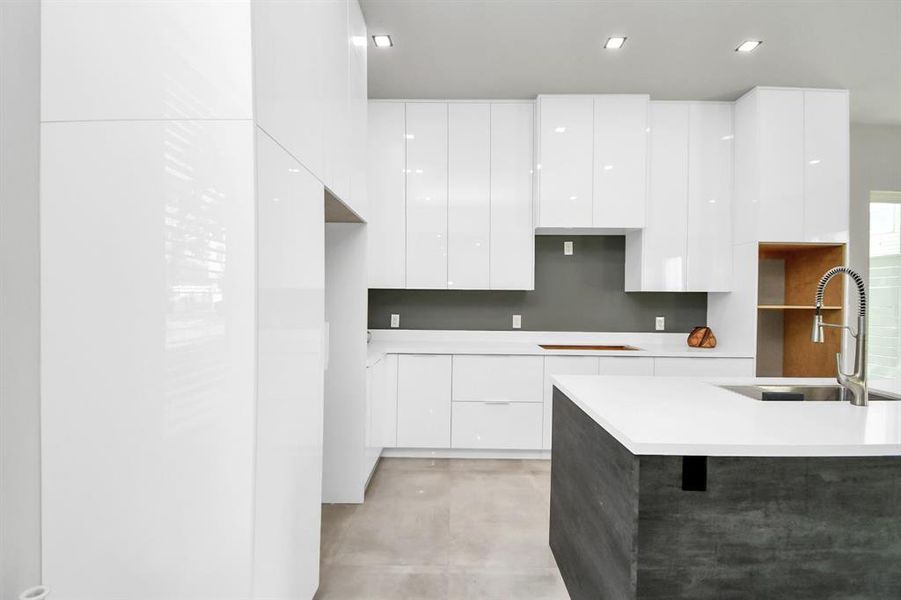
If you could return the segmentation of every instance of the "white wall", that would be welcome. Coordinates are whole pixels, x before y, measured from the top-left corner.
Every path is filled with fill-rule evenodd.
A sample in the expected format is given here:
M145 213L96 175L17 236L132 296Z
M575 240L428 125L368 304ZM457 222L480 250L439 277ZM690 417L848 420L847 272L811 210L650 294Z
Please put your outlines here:
M329 364L326 372L323 471L323 503L362 503L368 473L365 469L367 412L366 401L366 344L367 312L366 225L355 223L328 223L326 227L326 318L329 323Z
M40 77L40 0L6 0L0 3L0 599L15 598L24 589L40 583L40 492L39 259L39 199L38 194Z

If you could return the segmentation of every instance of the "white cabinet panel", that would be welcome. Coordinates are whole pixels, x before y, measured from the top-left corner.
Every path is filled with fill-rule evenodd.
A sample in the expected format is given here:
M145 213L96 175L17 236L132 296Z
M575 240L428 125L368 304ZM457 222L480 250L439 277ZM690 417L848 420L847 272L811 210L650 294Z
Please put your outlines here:
M700 358L664 357L655 359L655 376L690 376L705 377L718 376L729 377L754 376L754 359L748 358Z
M350 175L351 136L348 68L350 56L348 29L348 2L340 0L324 0L324 18L321 23L324 33L324 46L319 58L322 62L325 76L323 81L326 106L324 126L325 164L325 184L340 200L349 198Z
M252 119L251 14L249 0L232 2L198 2L191 0L177 0L162 2L87 2L80 0L55 0L42 2L41 43L42 121L133 119Z
M689 104L672 102L650 102L650 155L649 196L646 228L639 233L630 234L629 238L638 238L641 242L640 255L641 291L685 291L687 264L686 263L688 166ZM634 270L636 265L630 260L627 269Z
M534 289L534 238L532 193L534 104L528 103L493 103L491 107L491 133L490 148L491 181L490 238L490 289L500 289L529 290Z
M304 166L321 180L325 180L324 166L325 160L324 119L327 111L323 82L327 75L322 60L308 60L323 53L326 33L322 25L328 8L325 2L251 2L253 22L254 86L255 111L257 123L292 153Z
M804 154L804 93L799 90L760 89L758 93L758 122L756 160L758 167L758 192L757 239L764 242L802 241L804 233L804 170L802 166Z
M732 205L733 123L731 103L712 103L691 103L690 110L687 246L687 290L692 291L729 291L731 286L732 264L732 232L731 211Z
M392 448L397 446L397 412L398 356L388 354L371 368L371 385L370 438L372 446L383 448Z
M809 90L804 92L804 242L844 242L848 240L849 217L849 100L847 91L825 91Z
M447 158L447 103L406 103L406 191L407 195L406 232L406 287L418 289L447 289Z
M544 361L543 402L543 422L542 447L548 450L551 446L553 398L553 388L552 375L598 375L598 357L578 356L547 356Z
M594 155L593 226L608 228L639 228L645 225L646 186L647 180L648 122L649 99L647 95L600 95L594 98Z
M359 215L368 218L368 198L366 181L367 171L367 123L368 93L367 62L368 38L366 25L358 0L348 0L348 31L345 39L349 49L349 91L348 117L350 128L348 143L345 149L349 165L349 181L348 196L342 199Z
M590 96L543 96L538 99L539 115L539 227L588 227L592 226L593 202L593 159L594 127L593 123L594 99Z
M411 448L449 448L451 441L451 355L400 355L398 361L397 423L397 446Z
M447 271L447 287L455 289L485 289L489 287L490 214L491 126L491 108L489 104L479 103L450 103L447 108L448 130L447 210L448 248Z
M542 440L542 405L533 403L487 402L453 402L453 423L452 448L459 449L540 449Z
M599 357L598 375L623 376L650 376L654 374L654 359L650 357Z
M250 596L255 439L254 425L256 354L255 236L253 126L248 122L163 121L44 124L41 143L41 222L42 548L43 580L62 598L114 599L126 594L136 600L180 597L242 599ZM168 155L173 145L181 150L177 159Z
M453 358L453 401L479 401L542 402L541 386L543 374L542 370L543 358L539 356L494 356L458 355Z
M406 184L405 105L400 102L370 102L368 124L368 189L371 202L368 215L368 268L370 288L405 288L406 248L406 211L405 188Z
M310 597L318 587L320 517L323 446L323 380L322 331L324 319L324 189L319 181L263 132L257 131L257 269L258 355L256 421L254 572L254 597Z

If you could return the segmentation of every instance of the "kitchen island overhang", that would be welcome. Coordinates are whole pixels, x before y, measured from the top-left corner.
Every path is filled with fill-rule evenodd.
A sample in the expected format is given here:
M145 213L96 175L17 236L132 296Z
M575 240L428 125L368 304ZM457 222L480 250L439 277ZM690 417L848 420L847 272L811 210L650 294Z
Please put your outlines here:
M849 413L841 406L776 406L745 398L696 379L563 376L555 378L553 422L550 544L571 597L599 599L726 598L901 598L901 441L898 410L900 403L888 402ZM749 383L746 378L716 383Z

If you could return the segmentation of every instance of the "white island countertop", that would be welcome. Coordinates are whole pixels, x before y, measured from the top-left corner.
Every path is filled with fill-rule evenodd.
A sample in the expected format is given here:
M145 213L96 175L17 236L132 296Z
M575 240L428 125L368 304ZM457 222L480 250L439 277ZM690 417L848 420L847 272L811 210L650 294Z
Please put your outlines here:
M554 385L634 455L762 456L901 456L901 401L871 401L869 407L856 407L847 402L812 401L806 402L764 402L724 389L719 385L835 385L835 379L630 377L561 375L553 377ZM870 382L870 390L897 397L901 389L895 380Z

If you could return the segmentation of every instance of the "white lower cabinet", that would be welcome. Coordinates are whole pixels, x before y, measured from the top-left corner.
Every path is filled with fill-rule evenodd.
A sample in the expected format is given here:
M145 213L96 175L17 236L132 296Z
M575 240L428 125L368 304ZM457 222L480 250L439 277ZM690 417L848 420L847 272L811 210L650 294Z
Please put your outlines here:
M746 376L751 377L755 376L754 359L748 358L704 358L661 357L653 359L655 363L654 376L721 376L725 377L738 376Z
M392 448L397 446L397 407L398 355L388 355L369 367L368 372L367 388L369 413L367 438L369 447L378 448Z
M450 448L451 414L451 355L401 355L398 359L397 404L397 446L411 448Z
M458 355L453 357L453 398L454 402L478 401L501 402L542 402L541 386L543 375L542 369L544 358L540 356L485 355Z
M542 438L542 404L530 402L454 402L452 417L452 449L515 449L524 450L541 448Z

